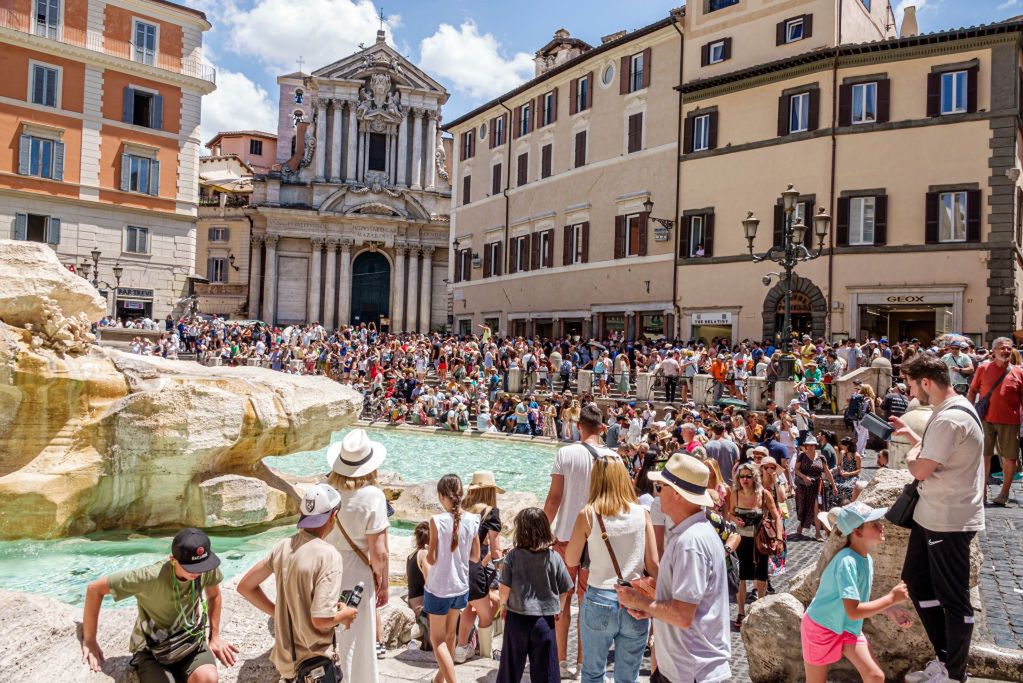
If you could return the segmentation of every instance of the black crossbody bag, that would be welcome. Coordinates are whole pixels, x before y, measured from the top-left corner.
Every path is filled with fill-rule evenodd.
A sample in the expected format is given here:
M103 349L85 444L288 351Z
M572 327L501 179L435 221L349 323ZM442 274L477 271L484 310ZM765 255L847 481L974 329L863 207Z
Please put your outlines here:
M155 660L162 665L171 666L198 652L204 645L206 641L207 616L204 606L200 605L199 610L201 614L199 622L196 627L182 629L172 634L159 642L154 641L146 634L147 647ZM199 601L202 602L201 576L193 580L193 588L198 596ZM196 606L192 606L193 612Z
M895 525L904 528L912 528L915 509L919 500L919 493L918 488L921 481L914 478L912 482L906 485L902 493L892 506L888 510L885 515L886 520ZM981 421L974 412L965 406L959 405L953 405L944 410L960 410L970 415L983 430ZM926 427L921 440L921 448L926 435Z

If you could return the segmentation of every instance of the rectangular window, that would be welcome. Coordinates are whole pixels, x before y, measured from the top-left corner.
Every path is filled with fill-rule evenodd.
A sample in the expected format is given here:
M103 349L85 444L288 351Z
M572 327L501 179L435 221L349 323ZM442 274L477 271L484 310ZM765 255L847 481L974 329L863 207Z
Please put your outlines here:
M58 103L59 71L55 68L35 64L32 68L32 84L31 95L33 103L50 107L57 107Z
M523 153L518 156L517 163L517 186L522 186L527 183L528 175L528 153Z
M462 161L474 157L474 150L475 128L463 133L461 137L461 147Z
M520 124L519 137L529 133L531 129L530 123L531 107L529 104L524 104L520 110Z
M131 226L127 226L125 230L125 242L124 251L128 253L149 254L149 229L145 227Z
M721 40L710 44L708 50L708 60L709 64L715 64L723 62L725 59L725 41Z
M492 171L492 195L497 195L502 193L502 164L498 163L493 166Z
M640 52L631 57L630 84L629 91L634 92L643 88L644 78L644 53Z
M586 155L587 131L583 130L576 133L575 137L574 158L574 167L578 168L586 164Z
M531 254L530 245L530 237L527 235L516 238L516 272L528 271L530 268L530 258Z
M228 242L228 227L210 227L208 235L209 242Z
M553 237L553 231L548 230L539 233L539 253L540 257L539 268L553 267L553 263L551 262L550 257L553 252L553 245L551 244Z
M572 226L571 233L572 244L571 245L571 264L576 264L585 262L584 224L580 223Z
M643 113L639 112L629 116L628 121L628 129L627 152L632 153L642 150Z
M967 93L968 71L956 71L941 74L941 114L948 114L963 113L967 111L968 101Z
M688 252L685 257L694 258L702 257L705 255L704 248L704 243L706 238L705 229L705 217L701 215L695 215L690 217L689 222L689 229Z
M227 283L227 259L222 257L212 257L209 259L208 272L208 278L211 283Z
M463 177L462 190L462 205L468 205L471 201L471 175L467 175Z
M122 121L129 124L156 129L162 129L163 119L163 97L156 93L135 88L127 85L124 90Z
M456 250L455 254L456 264L455 282L469 281L471 278L472 258L472 251L470 247L466 249Z
M871 123L877 121L877 82L858 84L852 86L852 120L852 124Z
M381 133L369 133L369 140L368 170L375 171L386 171L386 155L387 139L385 134Z
M505 143L505 120L504 116L499 116L493 120L494 132L494 143L496 147Z
M577 86L575 109L576 112L582 111L588 108L588 96L590 88L590 77L588 75L578 79Z
M810 94L806 92L794 95L790 97L789 126L789 133L806 132L809 128L809 114Z
M249 153L252 155L261 156L263 153L263 140L249 140Z
M500 250L500 242L494 242L484 245L485 255L484 262L486 266L484 270L484 277L490 277L500 273L500 261L501 257Z
M861 0L862 3L868 12L871 10L871 0Z
M50 216L22 213L15 213L15 219L14 240L28 241L58 245L60 240L61 219Z
M554 122L556 114L555 112L556 100L554 90L543 95L543 100L542 125L545 126Z
M546 144L541 149L541 178L548 178L552 173L552 144Z
M850 199L849 206L849 229L848 244L852 246L861 245L873 245L875 241L875 217L876 197L858 197Z
M791 43L804 39L804 20L801 16L800 18L792 19L785 23L785 43Z
M40 177L49 178L53 178L53 159L54 141L48 139L36 138L31 138L30 169L29 175Z
M706 0L706 8L705 12L708 13L738 4L740 0Z
M967 191L940 193L939 198L939 242L966 242L967 228Z
M710 114L696 117L693 123L693 151L701 151L709 149L710 145Z
M153 158L131 154L122 154L122 166L121 189L125 191L137 192L154 195L159 195L159 162Z
M625 256L639 255L641 238L642 222L640 214L630 214L625 217Z
M157 29L156 25L135 19L134 25L133 60L148 65L155 65L156 61L157 43Z
M48 38L55 39L59 39L60 19L60 4L59 0L35 0L35 35L42 36Z

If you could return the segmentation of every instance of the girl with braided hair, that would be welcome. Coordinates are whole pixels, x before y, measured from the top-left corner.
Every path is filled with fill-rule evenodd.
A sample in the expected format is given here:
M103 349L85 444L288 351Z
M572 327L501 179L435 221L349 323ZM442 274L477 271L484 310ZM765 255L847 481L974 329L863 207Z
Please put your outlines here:
M469 584L469 562L480 562L480 543L478 532L481 521L479 516L461 509L464 492L460 478L454 474L447 474L439 480L437 487L438 498L444 512L431 517L429 547L427 561L430 566L425 588L423 611L429 615L430 638L439 671L433 683L457 683L453 657L457 632L456 628L460 612L468 606Z

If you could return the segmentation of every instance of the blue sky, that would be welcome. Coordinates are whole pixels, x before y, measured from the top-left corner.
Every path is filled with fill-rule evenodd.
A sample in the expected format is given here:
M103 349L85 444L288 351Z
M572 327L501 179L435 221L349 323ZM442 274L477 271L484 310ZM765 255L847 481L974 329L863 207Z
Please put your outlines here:
M593 45L600 44L600 37L623 29L631 30L666 16L673 3L654 0L613 1L609 0L515 0L511 3L482 0L310 0L178 0L206 12L214 28L205 35L204 47L207 59L218 68L218 91L203 100L203 141L209 140L217 130L256 128L276 132L277 75L297 70L300 55L306 72L340 59L374 40L382 9L389 42L446 86L451 97L444 109L444 119L450 120L533 76L532 55L561 27ZM901 5L916 4L921 32L987 23L1023 14L1023 0L892 0L901 21Z

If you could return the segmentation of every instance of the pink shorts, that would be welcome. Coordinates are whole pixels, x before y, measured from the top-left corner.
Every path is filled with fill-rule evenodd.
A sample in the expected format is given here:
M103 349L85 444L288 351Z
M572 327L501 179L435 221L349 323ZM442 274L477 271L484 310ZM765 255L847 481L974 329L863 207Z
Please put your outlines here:
M867 640L864 635L857 636L847 632L838 634L814 622L808 615L804 613L800 626L803 658L806 663L815 666L826 666L837 662L843 657L842 650L845 645L867 644Z

